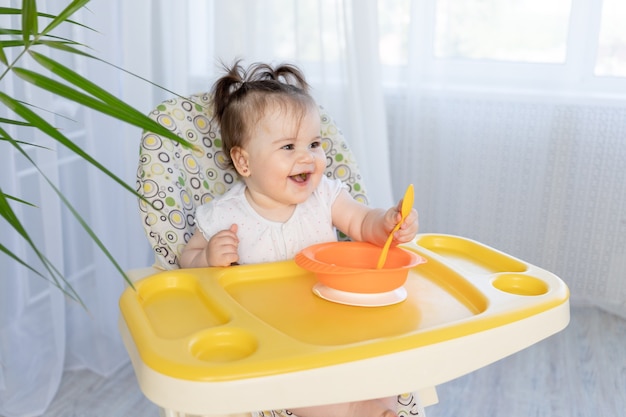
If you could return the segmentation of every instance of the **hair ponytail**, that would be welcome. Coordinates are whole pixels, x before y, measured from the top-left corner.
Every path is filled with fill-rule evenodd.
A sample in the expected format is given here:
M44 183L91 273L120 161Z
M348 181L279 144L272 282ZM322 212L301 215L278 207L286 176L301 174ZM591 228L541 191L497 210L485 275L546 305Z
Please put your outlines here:
M275 67L262 63L254 63L246 69L241 64L241 60L236 60L230 67L222 64L225 72L214 84L212 90L212 103L214 116L220 126L221 130L225 155L229 159L232 146L242 146L250 126L258 121L263 115L268 104L275 102L289 106L294 105L299 107L302 111L314 101L309 94L309 86L303 74L296 66L288 64L281 64Z

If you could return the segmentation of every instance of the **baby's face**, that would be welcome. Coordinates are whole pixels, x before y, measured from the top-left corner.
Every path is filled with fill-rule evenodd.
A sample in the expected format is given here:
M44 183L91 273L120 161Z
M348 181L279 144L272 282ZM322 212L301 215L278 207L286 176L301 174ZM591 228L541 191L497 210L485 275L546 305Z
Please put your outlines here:
M299 111L289 112L277 104L267 109L265 115L254 127L248 142L243 148L247 153L250 175L245 180L247 187L257 198L262 197L263 204L267 209L298 204L306 200L318 186L325 169L326 157L321 145L319 112L316 106L310 105L301 118Z

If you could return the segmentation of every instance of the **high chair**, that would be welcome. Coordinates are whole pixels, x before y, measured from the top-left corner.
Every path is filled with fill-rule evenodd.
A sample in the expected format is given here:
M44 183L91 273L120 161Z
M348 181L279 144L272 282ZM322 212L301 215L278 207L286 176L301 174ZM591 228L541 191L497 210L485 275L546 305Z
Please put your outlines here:
M139 203L142 221L156 258L154 266L128 272L137 290L129 288L120 297L120 331L143 393L158 406L165 417L228 415L264 411L265 417L284 409L398 395L399 415L423 415L423 407L438 403L435 387L525 348L563 329L569 321L569 293L566 284L549 272L473 240L457 236L438 234L421 234L403 248L417 252L428 261L412 269L405 285L409 298L398 304L376 308L347 306L319 299L310 290L316 279L290 261L225 268L178 269L178 257L194 230L194 208L226 192L238 179L236 172L226 167L219 130L209 111L210 94L200 94L185 98L175 98L161 103L149 116L195 146L191 150L148 131L142 137L136 190L147 200ZM367 195L355 160L342 134L324 108L320 107L322 144L327 158L326 176L340 179L356 199L367 204Z
M226 166L219 129L213 121L209 106L210 95L206 93L192 96L187 99L176 98L163 102L150 114L157 122L180 135L193 145L196 149L189 149L148 131L143 133L140 151L140 161L137 176L137 190L147 200L139 202L145 231L156 255L156 264L163 269L178 269L178 256L195 229L194 216L196 207L225 193L235 182L239 181L237 171ZM324 108L320 108L322 146L326 154L327 163L325 173L329 177L340 179L348 188L352 196L362 203L367 204L366 192L356 163L343 135Z

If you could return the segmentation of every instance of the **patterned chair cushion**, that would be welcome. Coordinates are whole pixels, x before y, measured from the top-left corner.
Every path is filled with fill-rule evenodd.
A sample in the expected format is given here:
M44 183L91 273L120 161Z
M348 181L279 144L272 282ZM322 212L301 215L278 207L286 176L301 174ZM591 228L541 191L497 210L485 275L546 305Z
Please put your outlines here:
M159 123L194 145L194 150L150 132L143 132L140 148L140 159L137 175L137 192L146 199L138 202L145 232L154 251L156 259L155 266L165 269L178 269L178 257L195 230L194 214L196 207L223 194L239 179L236 171L226 165L219 128L213 119L209 103L211 98L208 92L184 98L173 98L162 103L148 115ZM322 145L327 157L326 176L342 180L356 200L367 204L366 194L356 162L342 134L324 108L320 106ZM340 234L339 239L346 240L345 236Z

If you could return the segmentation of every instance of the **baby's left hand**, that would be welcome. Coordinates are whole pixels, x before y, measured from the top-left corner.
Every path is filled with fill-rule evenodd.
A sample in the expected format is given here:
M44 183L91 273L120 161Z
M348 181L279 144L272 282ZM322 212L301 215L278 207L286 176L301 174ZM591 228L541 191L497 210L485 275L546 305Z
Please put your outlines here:
M410 212L398 230L394 234L394 238L393 240L394 244L404 243L412 241L416 235L419 227L418 220L418 213L413 207ZM388 210L386 218L392 218L392 225L390 231L396 224L402 220L401 209L402 201L399 201L398 206Z

